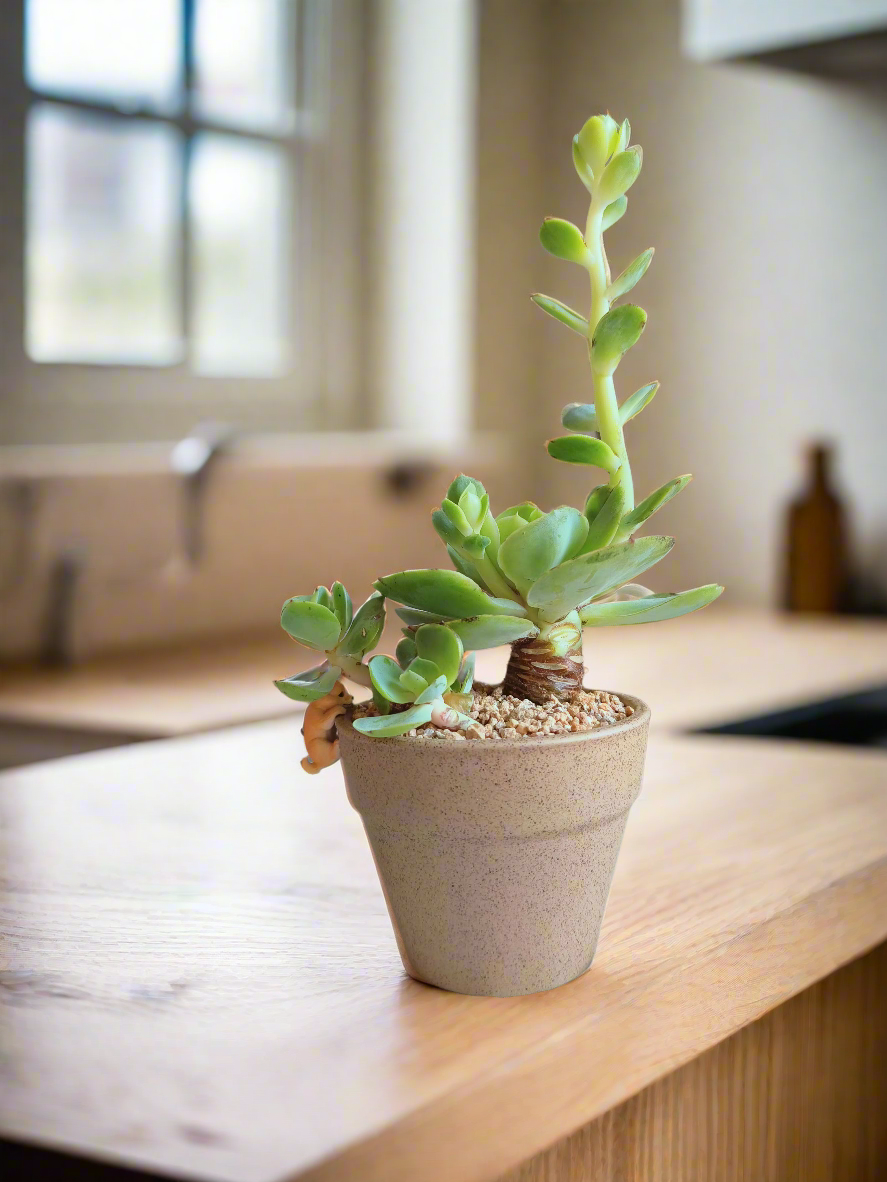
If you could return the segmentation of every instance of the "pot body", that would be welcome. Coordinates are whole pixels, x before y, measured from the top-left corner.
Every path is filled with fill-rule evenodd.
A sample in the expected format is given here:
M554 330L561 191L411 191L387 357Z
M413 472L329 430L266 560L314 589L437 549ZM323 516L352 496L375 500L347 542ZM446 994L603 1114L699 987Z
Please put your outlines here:
M604 910L629 811L641 788L650 712L645 703L628 695L620 695L635 711L628 720L593 731L562 736L508 740L376 739L359 734L346 719L339 728L340 750L350 802L363 819L406 971L414 978L461 994L515 996L554 988L584 973L594 957Z

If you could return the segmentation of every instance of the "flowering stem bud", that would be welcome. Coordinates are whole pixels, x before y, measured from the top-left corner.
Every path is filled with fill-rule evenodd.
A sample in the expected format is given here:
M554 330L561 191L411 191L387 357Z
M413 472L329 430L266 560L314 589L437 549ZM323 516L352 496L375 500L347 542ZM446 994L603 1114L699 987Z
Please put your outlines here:
M607 443L622 463L610 476L609 487L621 485L624 491L627 510L632 510L634 503L633 482L612 374L596 374L591 355L595 330L601 319L610 309L608 292L611 276L603 240L603 219L604 205L593 190L587 219L585 236L588 252L588 269L591 292L591 304L588 322L587 342L591 369L597 429L602 440Z

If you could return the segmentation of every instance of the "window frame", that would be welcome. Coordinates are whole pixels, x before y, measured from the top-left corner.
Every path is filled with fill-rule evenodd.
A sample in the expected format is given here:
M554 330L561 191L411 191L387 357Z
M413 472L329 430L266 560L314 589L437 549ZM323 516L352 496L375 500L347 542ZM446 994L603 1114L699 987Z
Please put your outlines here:
M246 431L302 431L361 424L355 414L360 295L363 265L357 187L362 171L360 159L362 75L360 53L363 0L289 0L293 11L290 44L296 48L294 126L283 132L242 127L192 111L193 68L189 40L196 0L182 0L184 102L179 113L127 106L30 87L25 77L25 0L20 0L9 14L0 39L0 101L8 115L10 132L0 145L0 204L8 212L0 228L0 304L4 309L4 364L0 370L0 444L115 443L178 438L201 418L223 419ZM184 350L181 360L159 365L34 360L25 351L26 125L32 106L48 102L101 117L149 122L175 128L183 138L179 280ZM289 236L291 368L280 376L208 375L192 371L188 357L190 309L188 266L187 160L194 137L203 131L276 146L285 151L295 200Z

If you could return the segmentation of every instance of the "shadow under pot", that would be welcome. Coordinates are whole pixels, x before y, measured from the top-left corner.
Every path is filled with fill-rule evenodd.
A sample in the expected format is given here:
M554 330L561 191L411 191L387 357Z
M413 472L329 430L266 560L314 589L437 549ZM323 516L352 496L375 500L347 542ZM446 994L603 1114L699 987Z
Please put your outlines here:
M582 975L591 965L629 810L641 789L650 712L640 699L620 694L633 713L627 720L591 731L559 736L454 742L406 737L379 739L359 734L347 719L339 720L340 753L350 802L361 817L378 871L405 970L415 979L458 993L489 996L516 996L551 989Z

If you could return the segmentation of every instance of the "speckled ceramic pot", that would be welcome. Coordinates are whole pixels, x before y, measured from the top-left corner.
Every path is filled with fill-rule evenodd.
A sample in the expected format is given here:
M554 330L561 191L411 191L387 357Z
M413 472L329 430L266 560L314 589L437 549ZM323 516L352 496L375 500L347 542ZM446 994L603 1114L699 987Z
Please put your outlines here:
M583 734L513 740L452 742L363 736L346 721L339 727L341 755L350 802L361 816L380 877L404 966L412 977L454 992L492 996L513 996L546 990L570 981L588 969L595 954L602 918L629 811L641 788L650 711L642 701L622 693L635 712L624 722Z

